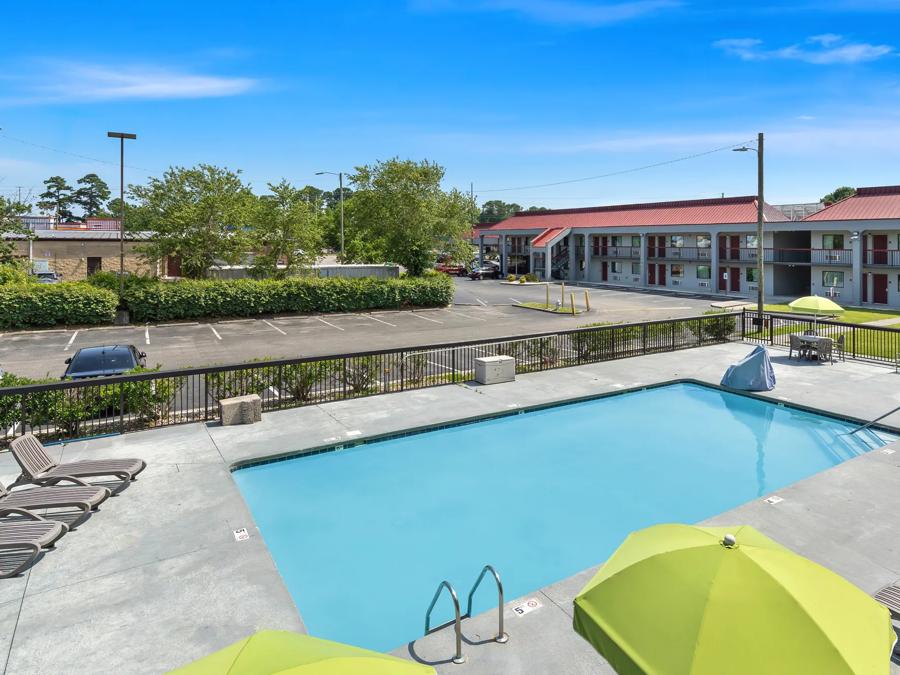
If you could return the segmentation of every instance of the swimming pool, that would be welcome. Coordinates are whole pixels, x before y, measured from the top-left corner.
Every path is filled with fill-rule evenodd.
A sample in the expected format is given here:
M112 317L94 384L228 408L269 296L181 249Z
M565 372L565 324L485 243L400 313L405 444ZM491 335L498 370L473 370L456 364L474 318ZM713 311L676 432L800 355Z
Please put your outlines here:
M870 431L843 437L855 424L693 384L681 383L358 445L352 448L237 469L235 478L311 635L387 651L422 635L425 611L440 580L447 579L456 587L462 604L484 563L493 564L503 577L507 599L515 598L604 561L630 531L661 522L698 522L882 445L893 438ZM483 582L473 611L485 610L497 602L492 584ZM444 595L438 606L437 623L450 617L450 600Z

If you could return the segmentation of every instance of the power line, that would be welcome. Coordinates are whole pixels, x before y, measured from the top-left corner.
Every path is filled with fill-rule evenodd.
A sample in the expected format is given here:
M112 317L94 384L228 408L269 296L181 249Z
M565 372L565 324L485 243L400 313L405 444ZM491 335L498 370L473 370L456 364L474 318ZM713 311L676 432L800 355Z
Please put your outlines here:
M119 168L119 163L81 154L55 148L41 144L32 142L11 136L0 128L0 139L9 140L24 145L34 147L53 152L112 166ZM128 168L142 172L150 176L161 172L132 165L124 165Z
M490 193L514 191L533 189L563 185L601 179L650 169L673 164L705 156L723 151L750 144L756 141L750 140L676 158L622 170L591 176L547 183L522 186L479 190L479 193Z

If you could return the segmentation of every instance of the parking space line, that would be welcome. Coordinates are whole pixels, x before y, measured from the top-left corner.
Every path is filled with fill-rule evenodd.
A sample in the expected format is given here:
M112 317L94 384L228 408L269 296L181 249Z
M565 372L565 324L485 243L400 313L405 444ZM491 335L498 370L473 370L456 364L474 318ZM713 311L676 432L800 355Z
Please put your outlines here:
M375 317L370 314L367 314L363 316L365 316L368 318L381 323L387 325L394 327L396 327L396 325Z
M522 304L523 303L519 300L510 297L509 299L518 304Z
M267 320L262 320L262 322L269 326L283 335L287 335L287 333L273 324L271 323Z
M77 329L72 335L70 339L66 345L63 350L66 351L70 348L79 332Z
M345 329L341 327L326 321L323 319L319 317L315 317L317 320L327 325L342 331L346 330Z
M422 316L415 312L411 312L411 315L423 320L424 320L439 324L443 324L443 322L437 320Z
M145 342L148 346L150 343L149 326L145 326Z
M485 302L481 299L477 297L475 297L476 301L480 303L483 306L487 306L487 303Z
M476 317L457 311L445 310L441 310L454 315L454 314L470 319L480 321L487 321L487 319Z
M211 324L206 324L218 340L222 340L222 338L218 332L216 330Z

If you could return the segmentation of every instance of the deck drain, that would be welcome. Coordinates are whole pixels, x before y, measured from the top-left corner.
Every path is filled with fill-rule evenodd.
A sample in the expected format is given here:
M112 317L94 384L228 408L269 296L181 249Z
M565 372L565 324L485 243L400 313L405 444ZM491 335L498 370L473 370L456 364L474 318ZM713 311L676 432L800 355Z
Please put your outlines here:
M770 504L777 504L785 500L777 495L773 495L763 500L767 503Z

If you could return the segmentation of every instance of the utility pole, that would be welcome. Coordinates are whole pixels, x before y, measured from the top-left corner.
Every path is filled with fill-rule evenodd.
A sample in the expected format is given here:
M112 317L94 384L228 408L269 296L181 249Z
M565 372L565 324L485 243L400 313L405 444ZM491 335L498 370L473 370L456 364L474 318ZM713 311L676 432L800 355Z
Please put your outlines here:
M762 330L762 321L764 305L764 286L765 282L764 273L764 247L763 243L764 225L764 135L761 131L758 135L758 144L757 148L758 162L758 211L757 234L758 280L758 289L757 308L760 321L760 330Z

